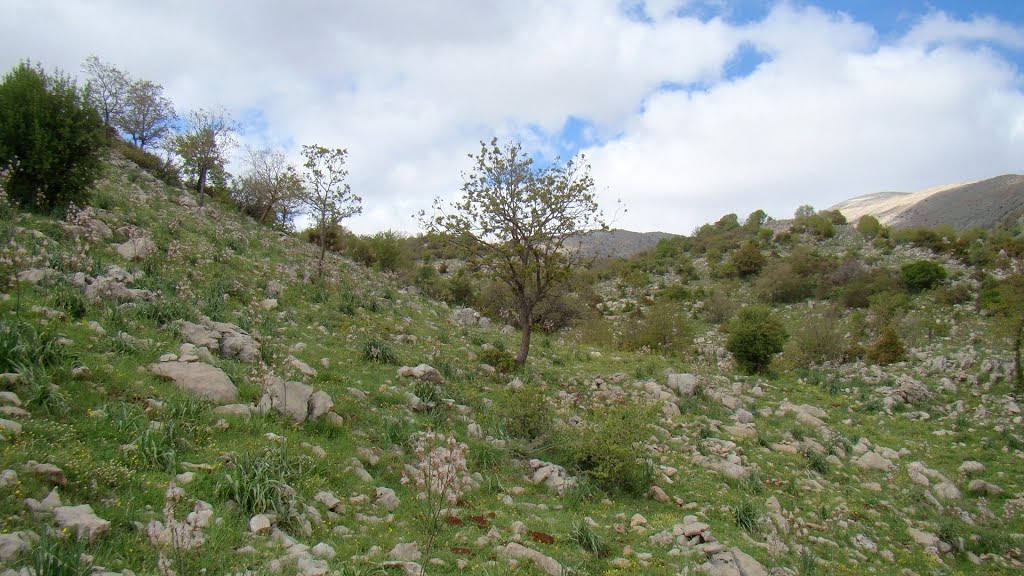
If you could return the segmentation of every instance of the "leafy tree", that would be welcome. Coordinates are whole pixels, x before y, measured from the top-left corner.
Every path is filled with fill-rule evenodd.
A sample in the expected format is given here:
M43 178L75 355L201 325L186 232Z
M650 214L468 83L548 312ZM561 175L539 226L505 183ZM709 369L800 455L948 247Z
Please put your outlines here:
M905 284L910 291L915 293L924 291L933 287L945 279L947 276L946 270L940 265L929 260L919 260L901 267L901 274Z
M318 145L303 145L302 152L306 160L304 166L306 171L305 178L307 186L303 202L317 223L319 231L321 249L318 264L318 276L322 277L326 245L324 236L327 229L336 227L342 219L361 213L361 198L353 194L349 184L345 182L348 172L344 165L348 154L346 149L331 149Z
M115 116L114 121L117 128L129 136L134 144L144 150L149 146L164 139L171 132L171 124L176 117L172 101L163 95L163 87L148 80L138 80L131 83L124 95L122 106Z
M758 274L765 265L767 261L767 259L754 242L748 240L738 249L731 254L730 261L735 270L741 277L746 278Z
M783 324L773 314L770 309L760 306L750 306L740 310L737 316L728 325L728 337L725 348L733 354L740 368L751 374L763 372L768 368L774 355L782 351L788 336Z
M761 227L766 222L768 217L764 210L758 209L748 215L747 219L745 220L744 227L755 231Z
M208 177L212 173L223 172L228 152L234 145L234 125L225 112L201 109L189 113L184 130L170 141L170 148L182 158L184 172L194 178L200 206L204 204Z
M531 334L539 304L547 299L556 288L568 280L571 267L579 256L564 249L568 239L596 228L606 228L593 191L594 183L584 158L542 168L536 167L520 143L500 145L496 137L489 145L482 141L478 155L470 155L474 162L472 172L463 175L462 198L450 204L451 213L446 211L441 199L435 200L435 216L429 220L421 213L425 227L432 232L445 233L446 237L466 250L471 263L486 270L511 290L516 305L522 340L516 361L521 367L529 353Z
M235 201L242 210L264 225L269 217L273 222L286 223L289 217L300 208L304 193L303 182L295 166L289 163L283 151L268 149L258 149L247 147L245 151L245 159L248 169L238 180L232 192Z
M131 84L127 73L110 64L102 62L96 55L87 57L82 67L88 76L86 91L89 100L99 113L104 124L113 128L116 118L122 113L128 91Z
M46 210L64 206L71 202L86 203L89 187L98 175L100 167L100 150L104 142L101 119L70 78L60 72L50 75L24 61L6 75L0 85L0 169L10 168L7 194L18 203Z

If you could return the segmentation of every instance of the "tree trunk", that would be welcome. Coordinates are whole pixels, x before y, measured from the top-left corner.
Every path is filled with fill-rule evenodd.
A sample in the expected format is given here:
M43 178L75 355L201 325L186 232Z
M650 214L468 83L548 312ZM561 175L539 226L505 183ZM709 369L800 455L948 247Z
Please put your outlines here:
M273 206L273 204L269 203L264 209L257 223L262 226L263 225Z
M200 171L197 188L199 197L198 202L201 208L204 204L205 191L208 169L204 167Z
M516 358L516 364L519 368L524 365L528 355L530 346L532 327L532 307L521 304L519 318L521 329L521 343L519 352Z

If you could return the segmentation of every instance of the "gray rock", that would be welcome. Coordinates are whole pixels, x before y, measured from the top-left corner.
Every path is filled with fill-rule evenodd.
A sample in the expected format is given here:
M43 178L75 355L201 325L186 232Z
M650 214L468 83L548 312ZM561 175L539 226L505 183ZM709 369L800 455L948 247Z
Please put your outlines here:
M969 491L974 494L980 494L992 496L998 495L1003 492L1002 488L994 484L979 479L975 479L970 481L968 488Z
M746 410L741 408L736 411L734 415L735 420L739 423L744 424L749 424L754 422L754 417L752 413Z
M694 396L699 388L699 381L696 375L685 373L680 374L674 373L669 373L667 380L667 385L670 389L674 390L682 397Z
M276 280L270 280L267 284L264 293L267 299L278 299L283 293L285 288L283 284Z
M23 531L19 531L14 533L0 534L0 563L11 563L24 553L30 552L37 537L33 532Z
M394 546L388 554L387 559L404 562L414 562L419 560L422 556L417 543L413 542L414 543L399 543Z
M238 398L238 390L227 375L220 369L205 363L197 362L186 363L180 362L160 362L149 365L149 370L154 374L162 378L170 380L180 389L201 399L218 404L228 404L236 402Z
M529 561L536 565L539 569L550 576L561 576L563 573L563 567L556 560L541 553L514 542L512 542L504 546L499 546L496 550L499 556L503 556L512 559Z
M57 274L56 270L50 269L42 269L35 268L31 269L23 270L17 273L17 278L19 282L30 284L44 284L52 277Z
M259 346L253 338L240 330L236 331L233 330L222 333L219 349L221 354L225 358L234 358L247 363L257 363L261 358Z
M158 252L157 245L150 239L143 236L138 238L132 238L121 244L115 245L115 249L120 256L128 261L145 259Z
M979 462L969 460L963 462L958 469L958 472L961 476L966 477L977 475L985 472L985 465Z
M298 423L305 422L308 418L310 400L315 390L308 385L297 382L286 382L278 377L270 376L264 388L264 394L260 402L260 408L265 411L271 409L290 417Z
M227 416L250 417L252 413L252 406L248 404L227 404L229 405L218 406L213 409L213 413L222 416L227 415Z
M108 532L110 528L110 522L102 519L95 515L90 505L80 505L78 506L64 506L54 509L53 514L54 520L59 528L73 530L78 539L86 538L92 543L99 537Z
M53 464L49 463L39 463L33 460L29 460L25 466L27 470L41 478L50 485L64 487L67 482L65 474L60 468Z
M0 419L0 432L6 432L15 435L20 435L22 431L22 426L18 423L10 420L4 419Z
M394 511L399 507L401 503L394 490L384 487L378 487L375 491L375 503L383 507L389 511Z
M476 311L470 308L458 308L452 312L450 316L452 321L456 324L462 326L473 326L477 324L480 316Z
M958 488L949 481L938 483L933 489L935 495L940 498L948 500L957 500L961 498L961 494Z
M708 561L701 565L698 569L701 573L711 576L768 576L767 570L757 561L737 548L732 548L728 550L716 553L710 557Z
M317 375L317 371L301 360L293 356L289 355L287 361L290 365L303 375L314 379Z
M863 468L884 471L892 470L895 466L892 462L875 452L869 451L853 461L856 465Z
M397 373L398 377L407 378L414 378L423 382L436 383L443 383L444 379L436 369L426 364L421 364L415 367L404 366L398 369Z

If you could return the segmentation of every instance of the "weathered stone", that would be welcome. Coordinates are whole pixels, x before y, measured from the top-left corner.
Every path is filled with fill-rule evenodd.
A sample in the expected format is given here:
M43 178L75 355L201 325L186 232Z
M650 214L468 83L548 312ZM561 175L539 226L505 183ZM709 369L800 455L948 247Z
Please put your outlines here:
M293 356L289 355L287 361L290 365L303 375L312 378L317 376L317 371L301 360Z
M388 554L387 559L406 562L414 562L419 560L422 556L417 543L413 542L411 543L399 543L394 546Z
M498 546L497 553L501 556L518 560L527 560L532 562L541 570L550 576L561 576L564 570L559 562L535 550L526 547L513 541L505 546Z
M875 452L870 451L865 453L858 458L853 460L854 464L863 468L884 471L888 471L896 467L890 460L889 460Z
M423 382L436 383L443 383L444 379L438 371L429 365L425 364L421 364L415 367L404 366L398 369L397 373L398 377L409 378L414 378Z
M933 488L935 495L946 500L957 500L961 498L961 494L958 488L950 482L946 481L938 484Z
M37 537L34 533L26 531L19 531L14 533L0 534L0 563L11 563L18 559L24 553L30 552Z
M236 358L241 361L248 363L257 363L261 358L259 346L251 336L240 331L229 331L222 333L220 344L220 353L225 358Z
M698 568L700 572L709 576L768 576L767 570L757 561L737 548L732 548L714 554L703 564Z
M969 481L968 490L972 493L993 496L1001 494L1004 491L1000 487L980 479L976 479Z
M401 503L394 490L384 487L378 487L375 491L375 503L383 507L389 511L394 511L399 507Z
M272 524L268 516L261 514L257 514L250 519L249 524L250 531L255 534L269 533L272 528Z
M15 435L20 435L22 432L22 425L14 421L0 418L0 432L4 432L9 433Z
M149 370L154 374L162 378L171 380L178 388L201 399L220 404L229 404L235 402L238 397L238 390L227 375L220 369L205 363L195 362L190 363L176 362L160 362L149 365Z
M65 474L60 468L53 464L49 463L39 463L33 460L26 462L26 469L41 478L50 485L64 487L67 482Z
M963 477L967 477L984 473L986 468L982 463L975 461L968 460L963 462L958 469L958 473Z
M154 242L150 239L145 237L140 237L136 238L132 238L121 244L115 245L115 249L119 255L126 260L132 261L145 259L158 252L158 248Z
M695 395L699 387L699 380L695 375L686 373L679 374L677 373L670 373L667 378L667 385L670 389L675 390L681 397L687 397Z
M81 505L77 506L64 506L57 508L53 511L53 518L59 528L73 530L78 539L86 538L93 543L97 538L109 531L110 527L110 522L102 519L95 515L90 505Z
M473 326L477 324L480 315L474 310L470 308L458 308L452 312L450 316L452 321L456 324L462 326Z
M214 414L225 416L250 417L252 413L252 406L248 404L226 404L228 405L218 406L213 409Z

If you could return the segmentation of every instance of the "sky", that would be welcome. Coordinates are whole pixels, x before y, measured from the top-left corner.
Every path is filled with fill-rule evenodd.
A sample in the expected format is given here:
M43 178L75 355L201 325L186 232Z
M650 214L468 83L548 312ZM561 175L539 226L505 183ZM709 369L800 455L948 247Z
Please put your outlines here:
M614 228L687 234L727 213L747 214L761 208L776 219L790 217L801 204L823 209L850 197L880 191L910 191L1024 171L1024 3L1017 0L736 0L341 0L332 2L305 0L0 0L0 69L9 70L25 58L81 77L81 63L90 55L163 86L179 111L223 107L239 122L241 144L282 148L297 162L302 143L349 149L349 184L363 199L363 213L342 223L357 233L419 230L415 212L430 209L434 198L457 199L472 154L493 137L520 142L541 163L583 155L591 166L598 197ZM228 169L239 174L245 166L235 161Z

